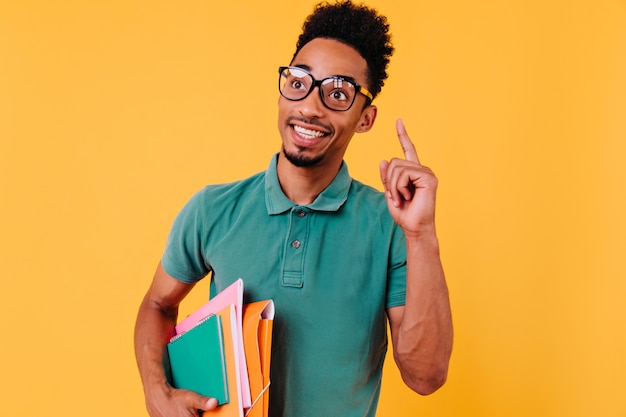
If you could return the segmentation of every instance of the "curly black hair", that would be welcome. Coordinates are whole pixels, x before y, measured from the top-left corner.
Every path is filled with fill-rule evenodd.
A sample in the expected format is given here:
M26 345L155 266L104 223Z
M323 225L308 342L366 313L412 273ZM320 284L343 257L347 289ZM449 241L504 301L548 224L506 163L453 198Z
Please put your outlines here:
M309 42L316 38L324 38L336 40L355 48L365 60L368 66L368 76L369 90L375 98L381 90L388 75L386 70L391 56L394 52L389 31L389 25L385 16L381 15L375 10L364 5L355 5L349 0L345 1L340 0L333 4L326 2L317 4L312 14L308 16L303 25L302 32L297 41L294 56Z

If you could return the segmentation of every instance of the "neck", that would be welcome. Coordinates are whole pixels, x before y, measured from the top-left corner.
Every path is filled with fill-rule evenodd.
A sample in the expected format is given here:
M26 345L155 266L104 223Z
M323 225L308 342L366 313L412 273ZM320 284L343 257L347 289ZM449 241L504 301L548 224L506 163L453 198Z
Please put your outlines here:
M277 168L278 179L282 190L290 200L299 205L306 205L312 203L325 188L330 184L337 174L341 165L341 161L330 165L321 163L313 167L298 167L289 162L281 152L278 159Z

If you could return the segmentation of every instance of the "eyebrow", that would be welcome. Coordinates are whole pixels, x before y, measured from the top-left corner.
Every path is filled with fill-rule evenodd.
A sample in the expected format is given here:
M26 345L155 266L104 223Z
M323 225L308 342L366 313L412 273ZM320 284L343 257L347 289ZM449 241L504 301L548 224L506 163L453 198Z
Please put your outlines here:
M324 77L324 78L335 77L343 79L347 81L351 82L356 85L360 85L359 84L353 77L345 75L337 74L328 77ZM299 65L294 65L295 67L300 68L309 72L313 69L309 66L305 64L297 64Z
M298 65L294 65L295 67L303 69L310 72L313 69L309 66L304 64L300 64Z

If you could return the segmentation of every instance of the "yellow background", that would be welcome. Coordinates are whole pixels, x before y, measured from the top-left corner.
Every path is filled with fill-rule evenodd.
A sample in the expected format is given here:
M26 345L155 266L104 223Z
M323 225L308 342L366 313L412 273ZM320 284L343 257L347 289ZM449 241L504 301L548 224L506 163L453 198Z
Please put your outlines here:
M626 2L622 0L407 1L371 0L390 20L397 50L390 67L390 77L378 101L379 117L373 132L355 137L346 159L354 176L378 187L377 161L401 154L394 132L394 119L403 117L423 162L434 169L439 178L438 229L450 288L456 334L448 385L429 398L409 393L389 360L379 410L379 416L581 416L626 417L626 269L624 265L626 226ZM238 179L264 169L280 143L276 132L277 66L288 63L302 22L314 2L185 0L179 1L0 1L0 335L0 416L145 416L143 396L133 357L132 332L136 310L160 256L171 221L188 197L202 185ZM209 287L203 282L183 305L183 314L205 300Z

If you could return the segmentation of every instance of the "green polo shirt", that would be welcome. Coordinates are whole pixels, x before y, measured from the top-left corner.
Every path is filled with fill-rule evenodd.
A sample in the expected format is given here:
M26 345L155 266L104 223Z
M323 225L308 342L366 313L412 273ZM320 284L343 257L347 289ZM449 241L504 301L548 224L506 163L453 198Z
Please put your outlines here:
M177 216L170 233L162 262L166 271L175 278L188 283L195 282L212 273L211 292L220 291L240 277L244 280L244 302L273 298L276 310L274 326L269 413L271 417L373 417L378 403L383 363L387 349L386 308L404 305L406 264L404 234L390 217L383 193L350 178L345 162L333 181L311 205L298 206L284 195L278 181L275 156L266 171L236 183L208 186L194 195Z

